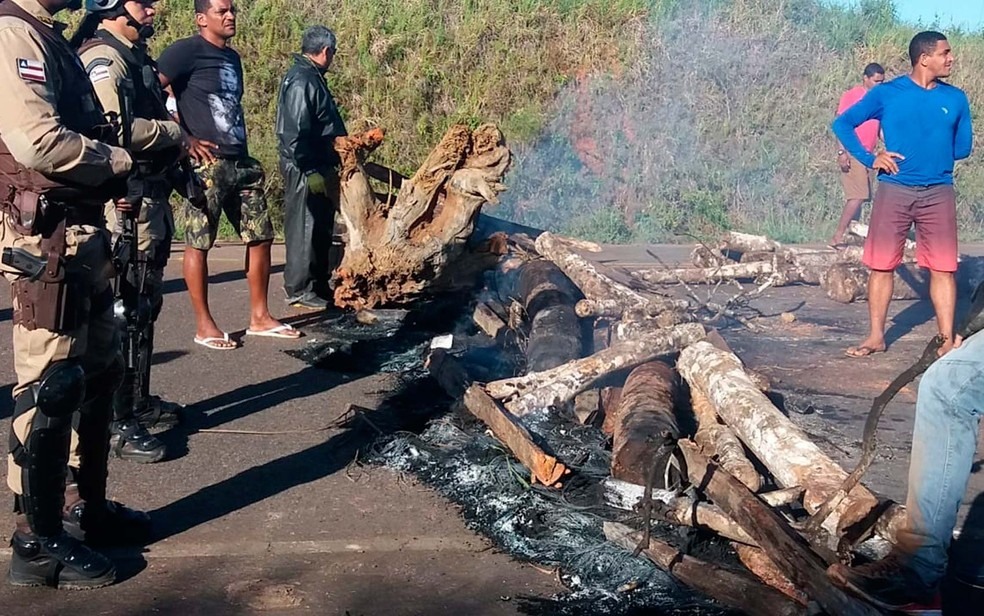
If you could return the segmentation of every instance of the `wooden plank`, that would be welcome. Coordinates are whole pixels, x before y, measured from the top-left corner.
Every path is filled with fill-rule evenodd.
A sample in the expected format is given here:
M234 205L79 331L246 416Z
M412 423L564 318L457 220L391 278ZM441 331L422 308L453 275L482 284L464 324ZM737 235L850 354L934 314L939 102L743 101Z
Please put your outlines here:
M648 547L643 548L642 553L654 563L687 585L713 598L723 604L737 609L752 616L802 616L807 613L806 608L779 592L761 583L752 576L729 570L684 554L668 544L651 538ZM604 525L604 532L608 540L628 550L634 550L641 538L641 534L624 525L606 521Z
M488 336L493 339L496 339L500 332L507 328L505 321L485 302L479 302L476 306L473 315L473 319L477 326Z
M519 461L531 471L533 480L549 487L560 487L560 479L571 472L553 456L548 454L535 443L531 435L510 412L504 409L479 386L473 384L466 389L464 396L464 402L467 409L491 428L494 435L509 448Z

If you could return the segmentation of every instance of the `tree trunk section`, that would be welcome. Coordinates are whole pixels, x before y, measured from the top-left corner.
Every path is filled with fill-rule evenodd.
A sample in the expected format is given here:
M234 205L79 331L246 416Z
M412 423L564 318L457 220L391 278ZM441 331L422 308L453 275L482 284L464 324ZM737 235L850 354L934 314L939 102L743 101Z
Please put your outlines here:
M683 317L687 317L687 321L693 321L692 315L683 315L675 313L664 313L657 317L644 317L636 319L617 321L612 328L611 335L613 344L627 342L648 336L657 331L670 329L680 324Z
M687 470L693 484L733 519L753 538L773 562L790 575L793 582L830 614L841 616L875 616L879 612L854 599L832 585L826 573L826 564L789 525L736 479L719 468L702 455L695 444L682 440L679 444L687 463Z
M603 414L602 432L608 436L613 436L622 392L622 387L605 387L601 389L601 410Z
M581 293L567 277L552 262L536 259L525 264L519 270L517 289L525 309L530 328L525 350L527 371L537 372L557 367L582 356L583 346L580 323L574 311L574 304L581 297Z
M403 182L395 201L379 201L372 189L363 166L367 155L382 143L383 133L379 130L335 139L334 145L341 158L341 185L340 216L347 230L348 241L341 264L335 271L334 303L340 307L363 309L390 304L404 304L446 284L454 269L460 265L481 206L487 202L497 203L497 194L504 189L500 181L510 162L510 153L499 130L493 125L484 125L473 131L461 125L451 127L414 176Z
M704 455L716 461L726 471L734 476L751 491L756 492L761 488L761 476L746 456L743 446L729 427L720 423L716 412L705 394L699 388L691 387L691 402L698 426L694 439Z
M649 362L632 369L624 385L614 428L611 469L612 477L631 483L646 485L650 473L654 472L653 488L665 488L665 471L673 450L672 444L680 437L680 431L675 413L675 404L678 393L677 377L670 366L662 362Z
M869 271L865 266L842 263L831 266L822 280L821 285L829 298L841 303L850 303L855 301L867 299L867 287ZM924 273L914 266L902 265L894 271L894 282L892 299L899 300L919 299L928 297L928 282Z
M696 323L688 323L669 329L655 331L643 338L618 344L587 357L544 371L492 382L487 385L487 390L492 397L505 402L507 408L518 417L532 412L563 404L607 374L652 360L661 355L684 347L704 337L704 327Z
M717 267L727 264L734 263L735 261L721 253L720 250L712 248L702 244L696 245L691 254L691 261L694 267L701 268Z
M703 593L721 603L752 616L805 616L806 609L781 593L763 584L751 576L728 570L684 554L669 544L650 538L649 545L643 548L642 553L654 563L690 587ZM608 540L628 550L634 550L643 535L624 525L605 521L604 532Z
M847 476L846 472L815 445L809 438L775 407L748 377L739 358L733 354L722 351L706 342L699 342L683 350L676 366L692 388L704 391L717 414L768 469L783 487L799 486L804 489L803 505L811 513L815 512L825 500L838 491ZM835 538L842 536L855 524L863 521L878 506L877 498L863 486L858 485L824 522L824 528Z
M772 274L778 270L771 261L756 261L758 262L728 264L717 267L699 268L649 269L632 271L632 275L647 282L658 284L695 283L711 283L741 279L753 279Z
M636 292L602 272L600 267L591 263L573 251L570 243L546 231L537 238L536 246L539 253L557 265L560 269L582 292L587 302L578 305L577 311L579 316L620 316L628 311L637 311L649 316L657 316L664 312L683 312L688 306L687 302L665 298L648 298Z
M719 247L723 250L740 253L753 252L775 252L781 248L781 244L764 236L748 234L736 232L727 232L721 240Z

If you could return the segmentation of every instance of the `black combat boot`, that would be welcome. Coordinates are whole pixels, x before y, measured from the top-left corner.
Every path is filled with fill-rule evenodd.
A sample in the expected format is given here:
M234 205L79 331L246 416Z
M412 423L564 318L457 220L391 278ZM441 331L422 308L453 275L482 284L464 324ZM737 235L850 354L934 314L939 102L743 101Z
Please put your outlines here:
M119 458L140 463L155 463L163 460L166 455L166 445L143 427L134 415L125 419L113 421L110 428L111 437L110 444L114 455Z
M20 516L17 529L11 539L12 554L7 581L16 586L49 586L61 589L80 590L104 587L114 583L117 572L112 561L64 532L51 537L40 537L31 532L24 517Z
M167 430L176 426L181 422L180 412L183 406L175 403L162 400L158 395L146 395L138 409L133 412L138 423L146 430L157 429Z
M150 540L152 529L150 517L144 512L132 509L116 501L104 500L100 503L88 503L80 498L76 484L67 484L65 491L65 504L63 523L66 532L76 539L83 541L90 546L109 546L144 545Z
M11 539L12 553L8 577L12 584L23 586L50 586L69 589L97 588L111 584L115 581L115 567L109 559L87 547L64 531L62 521L73 409L78 408L84 391L81 371L78 367L63 367L51 369L38 388L40 394L26 439L15 447L14 457L20 466L23 493L16 498L17 529ZM15 404L15 417L35 407L33 389L19 396Z

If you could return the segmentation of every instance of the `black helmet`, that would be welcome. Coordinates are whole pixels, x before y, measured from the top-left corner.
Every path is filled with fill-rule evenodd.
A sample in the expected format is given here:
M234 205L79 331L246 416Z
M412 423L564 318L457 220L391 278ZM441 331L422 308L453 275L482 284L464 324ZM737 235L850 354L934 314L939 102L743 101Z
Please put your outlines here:
M146 40L152 36L154 32L153 26L138 24L132 17L125 7L127 0L84 0L84 8L87 13L97 15L101 18L112 18L121 16L125 16L133 27L136 28L142 38ZM139 0L146 5L152 5L155 0Z
M121 9L127 0L84 0L84 8L86 12L93 13L109 12L117 9Z

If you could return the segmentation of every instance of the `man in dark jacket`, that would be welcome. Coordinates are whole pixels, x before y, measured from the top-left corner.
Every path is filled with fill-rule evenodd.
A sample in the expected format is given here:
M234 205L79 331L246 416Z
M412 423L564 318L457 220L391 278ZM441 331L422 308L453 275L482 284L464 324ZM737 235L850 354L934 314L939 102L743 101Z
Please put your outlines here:
M284 287L289 304L295 307L324 310L328 304L330 268L327 254L331 245L335 214L339 204L339 158L332 145L333 137L346 135L346 129L335 102L325 82L324 75L333 60L336 47L336 38L333 32L324 26L311 26L302 35L302 53L296 56L281 85L277 109L276 128L279 143L280 167L284 179L286 262L284 274Z

